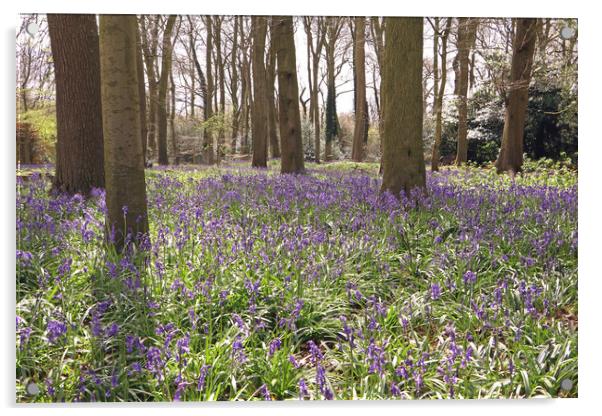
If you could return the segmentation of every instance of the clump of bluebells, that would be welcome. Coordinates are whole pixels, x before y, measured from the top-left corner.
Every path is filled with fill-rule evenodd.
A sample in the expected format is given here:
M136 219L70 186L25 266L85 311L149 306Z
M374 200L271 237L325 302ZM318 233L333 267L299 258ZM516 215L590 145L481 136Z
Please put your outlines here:
M105 242L105 194L96 189L89 198L52 193L46 176L37 172L17 180L17 309L16 313L17 397L18 402L380 399L577 396L577 175L566 170L555 175L529 174L512 179L481 169L444 170L427 176L428 193L414 192L399 197L379 193L378 166L366 164L362 170L346 163L310 167L306 175L281 175L270 169L260 172L234 164L217 169L186 167L147 170L150 236L132 236L123 252L117 253ZM25 386L32 380L42 389L37 396L26 395ZM574 382L570 392L559 388L565 378Z

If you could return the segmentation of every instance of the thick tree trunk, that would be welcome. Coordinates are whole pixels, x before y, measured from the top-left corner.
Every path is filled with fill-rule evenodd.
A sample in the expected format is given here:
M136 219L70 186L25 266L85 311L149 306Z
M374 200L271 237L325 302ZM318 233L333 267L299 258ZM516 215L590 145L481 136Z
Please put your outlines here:
M431 171L437 171L439 167L440 152L440 148L442 137L442 115L443 99L445 91L447 76L447 42L451 28L452 18L448 18L445 29L441 37L441 75L439 85L439 90L436 95L435 108L436 121L435 122L435 134L431 158Z
M267 111L266 82L265 57L265 43L267 28L267 18L262 16L252 16L252 37L253 39L252 48L253 88L254 94L252 112L252 126L253 148L252 166L264 168L267 167L267 142L268 130L266 109Z
M366 92L365 63L365 17L355 17L354 59L355 98L355 123L352 153L352 160L358 162L363 161L365 154L365 148L367 131Z
M277 59L277 66L279 97L279 122L281 142L281 173L301 173L305 171L304 165L299 107L297 99L298 95L298 88L293 23L291 16L277 16L272 19L271 26L271 32Z
M270 37L270 43L268 56L267 77L267 100L269 145L272 159L280 157L280 147L276 116L277 110L275 102L275 89L276 67L276 55L271 36Z
M127 234L131 233L134 238L140 233L148 233L148 225L146 190L144 172L144 164L140 134L139 97L137 72L136 41L136 17L132 15L100 15L100 68L102 83L102 96L103 126L105 137L105 145L104 160L106 176L106 204L108 215L107 223L109 235L108 242L113 242L118 249L122 247Z
M498 173L508 172L514 175L522 170L523 156L523 145L524 127L528 103L528 89L530 81L535 47L537 19L530 18L526 19L520 18L516 20L516 33L513 40L513 51L511 69L511 77L506 105L506 111L502 142L499 156L495 163Z
M411 18L386 17L386 39L384 57L384 85L383 92L387 97L382 101L385 107L384 134L383 175L382 191L388 191L398 198L403 190L407 196L414 187L425 188L426 178L422 138L423 118L422 95L423 18Z
M100 80L99 41L95 15L68 15L48 14L48 23L56 80L56 114L57 124L56 173L53 186L62 192L88 194L93 187L104 187L105 183L103 156L103 136ZM133 39L134 53L136 43Z
M479 21L475 18L458 18L458 53L457 57L458 61L458 78L456 81L457 89L458 125L456 165L459 166L467 162L468 145L467 140L467 102L469 71L469 59L470 49L476 35L476 25Z

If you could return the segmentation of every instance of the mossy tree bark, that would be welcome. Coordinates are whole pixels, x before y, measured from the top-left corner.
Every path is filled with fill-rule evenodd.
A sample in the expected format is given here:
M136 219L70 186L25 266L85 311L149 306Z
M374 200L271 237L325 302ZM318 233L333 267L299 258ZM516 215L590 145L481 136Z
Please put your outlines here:
M102 82L101 89L103 121L103 129L105 137L104 156L104 163L106 175L106 204L108 213L107 224L109 235L115 235L108 240L113 242L117 248L121 249L128 234L136 238L140 233L148 233L147 202L140 128L139 100L136 47L136 17L132 15L100 15L100 69Z
M355 111L355 124L352 151L352 160L358 162L363 161L364 157L367 135L368 120L366 96L365 59L365 17L355 17L354 43L354 71Z
M516 33L513 40L513 51L511 67L511 78L506 101L506 109L504 127L500 152L495 164L498 173L507 172L513 175L521 171L523 162L523 144L524 128L528 103L528 89L531 78L536 37L537 19L529 18L518 18L516 22Z
M384 74L383 103L386 116L384 120L383 167L383 181L381 190L390 192L398 198L402 190L408 195L413 188L425 188L426 179L422 137L423 122L422 87L423 19L411 17L407 18L387 17L385 31Z
M161 165L168 165L167 138L167 117L166 104L168 84L169 75L171 71L172 59L172 49L173 45L171 37L176 19L176 15L170 15L167 21L165 31L163 35L162 48L161 71L158 89L158 163Z
M441 44L441 76L437 86L439 90L436 94L435 107L434 109L436 118L435 125L435 134L431 158L431 171L439 171L440 148L442 139L442 115L443 99L445 91L447 76L447 43L450 31L451 30L452 18L448 18L443 34L440 36Z
M267 167L267 138L268 134L267 115L267 86L265 62L265 43L267 28L267 18L262 16L252 16L252 60L253 82L252 127L253 147L252 166L264 168Z
M48 14L48 24L55 72L56 92L57 143L56 148L56 172L53 185L55 189L72 194L79 193L87 195L93 187L104 187L105 183L103 157L103 137L100 83L99 40L95 15L80 15Z
M301 173L305 171L302 144L300 116L298 98L299 94L298 89L293 23L291 16L277 16L272 18L271 27L271 33L277 60L278 87L279 93L279 123L281 142L281 173Z

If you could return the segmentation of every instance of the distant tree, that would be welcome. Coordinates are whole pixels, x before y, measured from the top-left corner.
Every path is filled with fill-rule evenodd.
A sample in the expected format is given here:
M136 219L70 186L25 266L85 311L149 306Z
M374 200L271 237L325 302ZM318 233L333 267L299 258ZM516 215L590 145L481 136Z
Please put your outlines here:
M279 96L279 123L281 143L281 173L300 173L305 172L299 106L297 99L299 95L297 77L293 22L291 16L277 16L272 18L271 25L271 32L274 48L276 52Z
M355 17L354 22L355 22L354 39L354 72L355 112L355 124L352 151L352 161L360 162L364 159L365 147L367 138L368 116L367 112L366 91L365 62L365 17Z
M384 120L383 175L382 191L389 191L398 198L402 189L406 194L416 187L424 188L426 178L422 139L423 113L422 99L423 41L423 18L411 18L387 17L385 29L384 71L383 76L383 103L386 116Z
M435 124L435 134L431 158L431 171L437 171L439 167L440 151L442 136L442 117L443 99L445 91L447 76L447 43L451 28L452 18L447 18L447 22L444 30L440 37L441 45L441 75L437 82L438 86L438 91L436 91L435 96L434 110L436 119ZM438 51L435 49L434 53L438 56Z
M140 133L139 97L137 67L136 34L136 17L132 15L100 15L100 62L103 127L105 139L106 205L108 214L107 225L110 235L114 235L114 244L119 250L123 246L126 236L130 233L135 237L140 233L146 233L148 229L146 190L144 172L144 163Z
M538 19L529 18L525 19L521 18L515 20L516 31L513 41L513 50L511 67L510 84L507 89L506 108L502 141L500 152L495 164L498 173L508 172L514 175L522 170L523 156L523 142L524 130L528 101L528 90L531 77Z
M176 15L170 15L167 20L166 27L163 35L162 46L161 72L159 80L158 91L158 163L161 165L168 165L167 140L167 116L166 105L168 81L172 63L172 52L173 44L171 39L176 18Z
M267 140L268 136L267 113L267 84L265 64L265 44L267 28L267 18L262 16L252 16L251 20L252 30L252 55L253 89L252 124L253 149L252 167L267 167Z
M62 192L88 194L93 187L104 187L105 183L103 163L103 135L100 84L99 41L95 15L57 14L48 14L48 23L56 83L56 117L57 125L56 170L53 186Z
M457 144L456 165L459 166L467 162L468 143L467 145L467 102L469 74L469 56L471 48L475 41L478 22L478 18L458 18L458 28L457 45L458 49L457 58L458 78L456 79L458 116L458 129Z

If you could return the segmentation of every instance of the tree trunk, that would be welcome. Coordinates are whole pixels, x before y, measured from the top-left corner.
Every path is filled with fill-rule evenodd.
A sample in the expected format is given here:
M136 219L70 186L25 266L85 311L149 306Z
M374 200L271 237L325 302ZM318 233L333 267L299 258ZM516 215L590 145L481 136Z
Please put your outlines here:
M213 116L212 102L213 100L214 91L212 55L213 51L212 18L210 15L205 17L207 35L206 42L206 89L205 112L205 123ZM206 163L213 164L215 160L213 145L213 135L212 126L206 125L204 131L204 150Z
M171 137L173 153L174 160L174 164L179 164L179 152L177 144L177 138L175 126L176 104L176 93L175 84L173 76L173 67L170 76L170 87L171 85L170 94L171 101L170 110L170 123Z
M105 181L103 162L103 133L100 82L99 41L95 15L70 15L48 14L48 24L55 72L56 88L56 115L57 125L56 172L53 186L62 192L88 194L93 187L104 187Z
M506 109L504 127L500 152L495 164L498 173L509 172L512 176L522 170L523 156L523 145L524 127L528 103L528 89L530 81L535 47L537 19L529 18L518 18L516 22L516 33L513 40L513 51L511 67L511 77L506 104Z
M267 108L266 87L265 52L265 41L267 29L267 18L262 16L252 16L252 28L251 30L253 39L252 48L253 88L254 94L252 112L252 126L253 148L252 166L265 168L267 165L267 116L266 112Z
M176 18L175 14L168 17L165 31L163 36L162 47L161 72L159 81L158 94L158 163L161 165L168 165L167 140L167 113L166 108L167 86L169 75L171 69L172 55L172 42L171 37Z
M225 128L224 119L225 121L225 74L222 51L221 29L223 17L221 16L215 16L215 23L214 27L215 35L216 63L217 82L219 86L219 113L221 117L217 134L217 161L218 163L224 158Z
M144 51L144 59L149 87L149 106L147 144L147 153L151 153L151 155L144 155L150 157L154 157L157 146L156 135L157 137L157 106L158 102L157 91L157 77L155 67L158 45L158 35L159 17L155 16L153 20L151 20L150 39L148 39L146 23L147 16L142 16L140 21L142 32L142 44Z
M451 28L452 18L448 18L445 29L441 37L441 75L439 83L439 90L436 95L435 108L436 121L435 122L435 134L431 158L431 171L438 171L440 155L440 148L442 137L442 115L443 99L445 91L447 76L447 42Z
M146 90L144 74L144 65L142 43L139 30L137 28L136 34L137 48L137 70L140 104L141 137L144 161L146 162L147 142L147 135L148 131L146 117Z
M408 197L410 192L414 187L425 188L426 178L422 138L423 119L422 104L422 88L423 18L411 18L386 17L386 39L384 57L384 85L383 92L387 97L383 99L386 115L384 129L383 179L381 190L390 192L398 198L402 189Z
M467 102L469 71L469 59L470 49L476 35L476 25L479 21L475 18L458 18L458 36L457 40L458 46L458 74L459 78L456 82L458 88L457 95L458 119L457 151L455 164L459 166L467 162L468 145L467 140Z
M298 88L293 23L291 16L277 16L272 19L271 32L277 59L277 66L279 97L279 122L281 142L281 173L301 173L305 171L304 165L299 106L297 99L298 95Z
M147 203L142 148L140 135L139 96L136 57L136 17L132 15L100 15L100 68L102 83L102 108L105 139L106 204L108 215L107 223L109 234L108 242L113 242L118 249L122 247L127 234L131 233L133 237L138 237L139 233L148 233Z
M231 56L231 90L232 112L232 122L231 153L236 154L237 141L239 132L239 125L240 111L238 99L238 84L239 80L238 73L238 42L239 20L243 18L235 15L234 20L234 29Z
M352 160L358 162L363 161L365 154L365 148L367 132L366 91L365 64L365 17L355 17L355 24L354 55L355 103L355 123L352 153Z
M277 126L276 115L277 111L275 101L276 54L271 36L270 37L270 41L267 71L267 93L268 129L270 149L272 158L276 158L280 157L280 147Z

